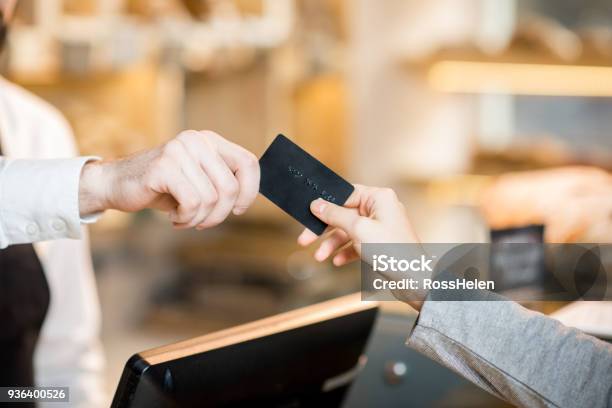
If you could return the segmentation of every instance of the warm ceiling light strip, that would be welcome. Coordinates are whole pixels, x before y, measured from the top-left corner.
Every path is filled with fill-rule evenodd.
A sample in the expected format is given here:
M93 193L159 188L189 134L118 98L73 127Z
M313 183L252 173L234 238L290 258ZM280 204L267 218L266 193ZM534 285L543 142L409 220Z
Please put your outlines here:
M434 90L442 92L461 93L499 93L525 95L577 96L612 97L612 67L568 65L506 63L484 62L454 61L447 60L434 63L428 71L428 82Z

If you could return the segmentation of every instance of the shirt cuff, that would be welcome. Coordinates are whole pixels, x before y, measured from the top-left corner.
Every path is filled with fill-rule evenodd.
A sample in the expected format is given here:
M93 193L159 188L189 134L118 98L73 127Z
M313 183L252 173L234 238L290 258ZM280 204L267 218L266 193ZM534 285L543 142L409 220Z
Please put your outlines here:
M424 346L423 341L426 336L423 336L423 326L430 327L439 322L439 318L444 315L445 310L441 310L448 306L447 302L443 302L426 300L423 304L421 309L411 329L405 344L417 350L422 350L423 346Z
M474 304L489 304L484 302L493 302L489 305L495 305L495 301L507 300L496 293L480 290L470 290L458 291L452 294L445 290L433 290L428 293L407 340L406 344L421 351L427 339L424 328L436 330L442 333L448 332L457 327L459 321L466 320L466 316L478 315L477 313L465 314L475 309Z
M0 158L0 248L15 244L66 238L81 239L81 223L95 222L100 214L96 214L81 219L79 211L79 183L82 167L89 161L100 159L92 156L64 159L50 159L40 160Z

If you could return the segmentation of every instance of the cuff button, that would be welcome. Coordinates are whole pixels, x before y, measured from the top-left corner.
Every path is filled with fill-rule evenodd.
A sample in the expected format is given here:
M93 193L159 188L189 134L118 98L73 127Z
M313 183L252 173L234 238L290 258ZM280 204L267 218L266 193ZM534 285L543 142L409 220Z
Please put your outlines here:
M38 225L34 223L31 223L27 225L26 230L27 234L33 236L38 234L39 233L39 229Z
M66 224L63 220L59 219L56 219L52 221L51 225L54 231L61 232L66 230Z

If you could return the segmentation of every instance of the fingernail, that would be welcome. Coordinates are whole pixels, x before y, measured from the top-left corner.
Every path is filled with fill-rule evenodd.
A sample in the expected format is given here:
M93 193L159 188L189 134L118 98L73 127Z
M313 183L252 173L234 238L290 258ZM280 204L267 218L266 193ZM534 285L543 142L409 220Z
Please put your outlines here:
M246 208L242 207L235 207L232 212L233 212L234 215L241 215L245 213L246 212Z
M324 251L320 248L315 252L315 256L314 254L316 260L321 262L321 261L325 260Z
M321 214L324 210L327 204L328 203L324 200L320 198L314 201L313 201L311 205L311 209L313 212Z

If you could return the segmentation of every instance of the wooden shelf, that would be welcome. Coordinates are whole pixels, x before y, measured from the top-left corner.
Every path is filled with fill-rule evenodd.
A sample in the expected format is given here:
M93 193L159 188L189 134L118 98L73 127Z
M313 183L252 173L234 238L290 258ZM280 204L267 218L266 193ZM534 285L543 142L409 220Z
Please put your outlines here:
M487 63L528 64L542 65L581 66L612 67L612 58L606 58L597 53L591 52L585 52L579 59L571 60L565 60L544 51L528 47L521 47L515 46L503 52L494 54L488 54L473 48L463 48L443 49L433 53L423 58L405 58L404 61L408 66L426 68L438 62L448 60L457 61Z
M441 51L421 60L408 59L404 62L413 69L421 70L432 89L440 92L473 94L490 93L526 95L601 97L612 97L612 60L593 54L588 54L576 60L570 61L525 48L515 48L501 54L489 55L472 50L451 50Z

